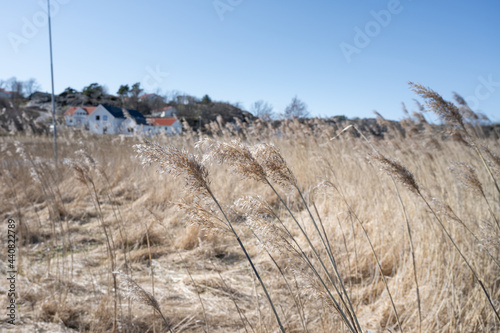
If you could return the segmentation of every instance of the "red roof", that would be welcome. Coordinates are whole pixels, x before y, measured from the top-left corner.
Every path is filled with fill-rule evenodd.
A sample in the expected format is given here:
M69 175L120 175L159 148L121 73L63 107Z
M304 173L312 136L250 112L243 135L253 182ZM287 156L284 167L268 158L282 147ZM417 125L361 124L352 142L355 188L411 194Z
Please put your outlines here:
M170 126L174 124L177 119L178 118L148 118L148 119L153 126Z
M160 98L162 97L157 94L153 93L147 93L149 94L144 94L140 96L139 97L140 100L146 99L152 97L156 97Z
M166 111L172 108L172 106L168 106L168 105L160 109L153 110L154 113L165 111Z
M92 113L96 108L97 107L71 107L63 114L66 115L74 115L74 112L78 109L80 108L84 110L88 114Z

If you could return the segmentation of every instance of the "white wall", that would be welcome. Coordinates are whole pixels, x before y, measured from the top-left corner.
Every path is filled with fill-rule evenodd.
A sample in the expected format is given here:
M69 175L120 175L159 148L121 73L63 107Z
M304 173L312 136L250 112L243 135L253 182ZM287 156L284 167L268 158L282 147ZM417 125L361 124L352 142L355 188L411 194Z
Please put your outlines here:
M89 132L97 134L120 134L120 126L124 119L116 118L112 115L100 104L88 117Z

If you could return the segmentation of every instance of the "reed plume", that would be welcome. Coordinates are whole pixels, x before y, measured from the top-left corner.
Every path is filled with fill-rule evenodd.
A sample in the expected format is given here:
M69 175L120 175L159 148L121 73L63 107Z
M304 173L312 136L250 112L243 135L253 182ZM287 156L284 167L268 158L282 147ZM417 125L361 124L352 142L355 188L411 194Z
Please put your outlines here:
M454 103L445 100L441 95L429 88L417 83L409 82L409 84L412 90L426 100L426 105L429 109L433 111L446 123L452 125L458 125L462 130L466 131L464 124L464 120L462 114L458 108Z
M483 186L478 177L475 169L471 166L462 162L454 162L450 168L450 169L456 176L459 181L465 188L469 189L476 194L480 195L485 201L487 205L488 209L496 224L499 231L500 231L500 223L497 218L489 201L483 189Z
M271 307L281 331L284 333L285 331L277 312L263 281L236 230L219 202L209 187L208 172L197 156L170 146L163 148L156 144L146 141L146 144L136 145L134 146L143 165L157 164L161 172L165 172L178 177L184 177L186 188L204 198L211 198L223 216L225 223L235 237L259 282ZM227 157L234 157L234 154L228 154Z
M483 186L478 177L475 169L470 165L466 164L462 162L453 162L449 169L457 178L464 187L471 190L476 193L484 196Z
M446 123L453 126L456 130L458 128L463 135L462 139L468 143L475 151L486 169L499 194L500 194L500 186L494 176L490 167L487 163L483 154L479 148L478 145L467 129L465 125L464 117L458 107L451 102L445 100L436 92L419 84L409 82L409 84L414 92L415 92L426 100L426 105L442 119ZM459 98L457 98L459 102L463 101Z
M285 160L284 160L277 147L272 144L263 143L255 145L251 148L252 155L265 172L266 176L271 180L286 189L293 187L297 187L297 180L289 168Z
M415 193L419 193L419 186L415 180L414 175L404 166L396 160L390 159L378 153L369 155L372 160L376 161L379 165L381 169L390 175L395 177L398 181L411 191Z
M160 173L167 173L177 177L182 177L185 182L185 192L195 194L204 196L208 196L209 187L208 172L197 156L187 152L187 151L178 149L172 146L162 147L146 140L144 144L133 145L138 157L142 165L149 165L156 164Z
M173 331L164 315L163 314L159 303L155 297L152 294L145 290L136 282L130 277L125 274L121 271L116 271L112 274L119 276L120 283L119 285L124 294L125 297L131 300L150 307L159 313L165 324L170 332L173 333Z
M197 142L196 146L206 152L205 157L204 158L210 162L214 162L220 164L227 163L232 170L246 178L253 179L264 183L266 179L266 174L263 168L257 161L248 147L237 140L234 140L229 143L222 142L209 139L204 139Z

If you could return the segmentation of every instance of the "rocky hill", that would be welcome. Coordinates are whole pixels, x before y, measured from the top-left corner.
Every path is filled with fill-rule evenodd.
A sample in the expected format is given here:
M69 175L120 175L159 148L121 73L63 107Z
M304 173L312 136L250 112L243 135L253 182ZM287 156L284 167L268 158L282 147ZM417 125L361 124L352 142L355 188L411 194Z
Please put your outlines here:
M234 122L235 118L243 122L255 120L255 116L250 113L230 104L221 102L213 102L205 103L200 102L196 103L184 104L171 103L178 111L178 118L186 120L191 127L196 128L200 125L199 122L201 120L203 125L213 121L217 121L217 117L221 117L224 122Z
M255 120L252 114L228 103L223 102L201 101L194 98L187 103L172 102L167 104L163 101L151 103L151 101L131 98L123 98L107 94L85 94L81 92L64 92L55 96L56 115L60 124L64 124L63 114L71 106L96 106L100 104L104 104L138 110L146 116L159 107L174 106L178 112L177 117L184 120L193 128L197 128L200 124L207 124L221 117L224 122L234 122L235 118L243 122ZM47 130L51 120L51 94L43 92L35 92L27 98L18 97L15 101L7 99L0 99L0 127L3 133L26 130L28 128ZM34 126L35 122L39 125Z
M77 92L75 93L63 93L55 96L56 112L58 114L63 114L70 106L96 106L100 104L106 104L121 107L121 102L118 97L111 95L104 94L96 96L88 96L82 93ZM26 107L35 107L47 110L51 110L51 94L42 92L34 92L28 99L26 103Z

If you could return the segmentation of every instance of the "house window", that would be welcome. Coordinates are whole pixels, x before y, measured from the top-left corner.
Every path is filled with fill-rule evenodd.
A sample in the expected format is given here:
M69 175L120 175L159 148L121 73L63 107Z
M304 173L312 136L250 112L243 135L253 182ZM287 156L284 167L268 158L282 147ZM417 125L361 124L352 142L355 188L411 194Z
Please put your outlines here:
M128 128L128 132L131 133L135 132L134 131L134 129L132 128Z
M108 116L106 115L103 116L103 121L107 121L108 120Z
M69 123L72 123L74 121L71 119L70 118Z
M96 121L99 121L100 120L100 116L98 115L96 115Z
M106 134L108 129L107 126L104 126L103 129L103 134Z

